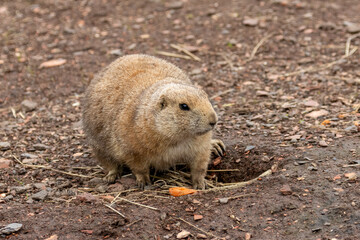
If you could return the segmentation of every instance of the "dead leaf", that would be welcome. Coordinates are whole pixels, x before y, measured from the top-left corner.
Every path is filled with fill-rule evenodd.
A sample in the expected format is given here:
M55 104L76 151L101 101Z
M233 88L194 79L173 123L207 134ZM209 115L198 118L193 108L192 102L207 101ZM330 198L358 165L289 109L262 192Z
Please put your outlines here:
M59 66L64 64L68 61L66 59L58 58L60 59L55 59L41 63L39 67L39 69L45 68L49 68Z

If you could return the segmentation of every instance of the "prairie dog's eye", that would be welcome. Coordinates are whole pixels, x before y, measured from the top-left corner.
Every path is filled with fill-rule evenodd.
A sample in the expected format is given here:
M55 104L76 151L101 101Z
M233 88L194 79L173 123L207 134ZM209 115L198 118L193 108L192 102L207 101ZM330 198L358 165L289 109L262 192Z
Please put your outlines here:
M184 103L180 104L179 105L180 109L185 111L189 111L190 109L188 105Z

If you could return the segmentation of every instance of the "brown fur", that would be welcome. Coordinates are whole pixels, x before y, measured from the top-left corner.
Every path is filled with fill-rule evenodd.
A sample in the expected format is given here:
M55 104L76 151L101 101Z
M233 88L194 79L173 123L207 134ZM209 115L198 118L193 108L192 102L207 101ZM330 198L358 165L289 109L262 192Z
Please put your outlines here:
M210 103L205 92L195 87L184 72L172 64L160 59L145 55L129 55L117 59L95 77L90 84L86 92L84 100L83 118L84 130L98 160L109 172L105 179L110 182L115 181L117 175L121 173L123 163L129 166L136 178L138 184L142 187L150 182L149 173L150 166L162 170L174 165L178 162L188 163L191 169L193 187L202 189L205 187L204 178L212 151L221 155L224 147L220 140L212 140L212 130L217 120L217 116ZM190 111L180 109L179 104L188 104Z

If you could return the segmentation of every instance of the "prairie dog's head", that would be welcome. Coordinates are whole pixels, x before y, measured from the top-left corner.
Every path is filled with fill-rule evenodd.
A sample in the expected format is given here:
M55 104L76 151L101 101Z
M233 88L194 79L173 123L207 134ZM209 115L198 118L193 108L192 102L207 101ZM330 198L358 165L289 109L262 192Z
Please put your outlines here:
M153 104L156 105L154 113L156 130L163 135L172 138L178 138L201 135L213 130L218 120L217 116L205 92L193 86L173 83L162 86L153 96Z

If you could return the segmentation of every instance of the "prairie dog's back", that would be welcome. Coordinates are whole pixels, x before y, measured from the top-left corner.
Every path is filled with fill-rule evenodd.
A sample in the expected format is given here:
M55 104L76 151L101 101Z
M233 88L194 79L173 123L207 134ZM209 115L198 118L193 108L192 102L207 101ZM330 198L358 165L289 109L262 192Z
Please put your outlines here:
M102 78L102 82L94 81L98 91L109 92L114 92L116 89L116 96L120 98L134 96L141 93L143 90L148 88L157 82L169 77L184 81L184 83L190 83L190 81L186 74L181 70L173 65L161 59L146 55L140 55L129 55L116 60L100 73L98 77Z

